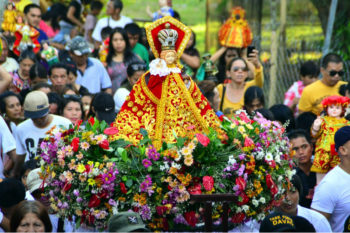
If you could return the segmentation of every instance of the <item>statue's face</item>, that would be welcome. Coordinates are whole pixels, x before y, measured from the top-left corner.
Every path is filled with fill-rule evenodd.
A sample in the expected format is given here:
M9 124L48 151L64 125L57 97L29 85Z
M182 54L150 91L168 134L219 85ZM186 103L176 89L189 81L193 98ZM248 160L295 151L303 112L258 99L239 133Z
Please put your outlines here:
M169 50L165 51L162 51L161 54L161 58L164 59L167 65L171 65L176 63L177 55L175 50Z

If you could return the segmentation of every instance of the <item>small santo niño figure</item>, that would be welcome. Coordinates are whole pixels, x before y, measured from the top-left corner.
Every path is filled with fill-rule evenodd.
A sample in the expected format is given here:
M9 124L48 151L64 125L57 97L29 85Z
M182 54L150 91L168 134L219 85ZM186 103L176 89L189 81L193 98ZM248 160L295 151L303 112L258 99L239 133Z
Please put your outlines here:
M312 167L311 166L311 171L316 172L317 179L317 183L319 183L326 173L340 163L339 157L335 149L334 136L337 130L346 125L349 125L349 122L344 118L344 114L350 100L349 98L341 96L330 96L322 100L322 105L325 112L326 112L326 116L318 116L314 122L311 129L311 136L317 139L315 149L315 156Z
M147 6L146 10L148 15L154 20L152 21L154 21L163 17L168 16L174 16L174 12L172 8L168 5L168 1L166 0L159 0L159 7L160 7L158 11L153 13L151 11L149 6Z
M4 12L3 17L3 21L1 25L2 28L4 32L4 35L9 36L7 35L12 35L13 37L15 30L16 32L16 20L18 13L15 8L15 6L13 2L11 1L9 1L6 6L6 10Z
M49 43L43 43L43 50L41 52L41 57L45 60L46 60L49 66L53 65L54 64L59 62L58 56L58 52L57 49L49 45L47 44Z
M116 140L122 138L136 144L143 138L140 132L141 127L146 129L156 148L159 150L163 142L171 143L176 141L176 136L183 137L187 135L189 131L196 133L208 132L209 127L219 130L219 120L207 101L190 77L184 78L183 74L180 68L179 58L184 50L191 35L191 30L180 22L170 16L166 16L154 22L150 25L146 27L146 32L148 41L156 58L150 64L150 70L145 73L134 86L122 107L113 125L118 129L118 133L112 137Z
M40 47L41 47L40 43L38 42L39 32L33 27L32 27L26 22L25 24L21 25L17 25L17 28L15 34L16 39L13 46L13 52L19 57L20 53L30 47L32 48L34 53L36 53L40 51Z

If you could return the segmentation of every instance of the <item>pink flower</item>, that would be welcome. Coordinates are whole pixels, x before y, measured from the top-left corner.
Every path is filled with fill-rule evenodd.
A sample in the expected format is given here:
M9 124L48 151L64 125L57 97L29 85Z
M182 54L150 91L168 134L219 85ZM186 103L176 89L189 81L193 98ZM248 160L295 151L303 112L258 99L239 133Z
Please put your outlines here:
M213 189L214 185L214 180L212 176L204 176L203 179L203 185L206 191L211 191Z
M152 165L151 161L147 159L145 159L142 161L142 165L143 164L145 168L147 168Z
M251 138L247 137L246 136L244 143L244 147L248 147L249 148L254 147L254 142Z
M210 140L207 136L203 134L197 133L196 136L199 142L205 147L207 147L210 142Z
M118 133L118 129L115 127L108 127L110 128L106 128L104 131L104 134L109 135L114 135Z

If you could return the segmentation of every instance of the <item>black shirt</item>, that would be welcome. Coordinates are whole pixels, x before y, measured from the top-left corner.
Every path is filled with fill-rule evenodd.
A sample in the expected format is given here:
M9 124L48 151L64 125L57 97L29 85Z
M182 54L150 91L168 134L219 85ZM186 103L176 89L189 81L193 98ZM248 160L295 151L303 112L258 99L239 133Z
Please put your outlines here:
M81 11L81 4L77 1L71 1L71 2L68 7L68 11L69 9L72 5L75 9L74 16L76 19L80 19ZM75 25L75 23L74 23L66 17L65 16L64 21L65 21L72 25Z
M299 200L299 204L304 207L309 208L310 208L314 191L314 187L316 186L316 173L314 172L310 172L309 176L304 173L298 166L296 169L297 172L295 173L300 177L302 184L303 190L302 194L298 195L300 196Z

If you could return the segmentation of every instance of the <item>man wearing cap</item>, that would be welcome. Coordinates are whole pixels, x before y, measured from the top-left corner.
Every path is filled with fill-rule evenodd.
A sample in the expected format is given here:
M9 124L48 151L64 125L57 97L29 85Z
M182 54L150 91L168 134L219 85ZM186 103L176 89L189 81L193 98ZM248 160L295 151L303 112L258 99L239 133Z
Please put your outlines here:
M333 232L342 232L346 218L349 216L350 210L350 126L345 126L336 131L334 138L336 151L337 150L340 160L340 164L327 173L320 183L316 188L311 207L325 216L329 221Z
M12 178L6 178L0 182L0 232L2 227L3 230L9 230L9 219L15 206L19 203L25 199L25 190L24 186L19 180Z
M114 121L116 117L115 108L115 104L112 95L105 93L101 92L96 95L95 96L92 103L92 110L95 114L98 120L101 121L103 120L110 124Z
M146 228L146 227L141 218L139 214L132 211L128 211L130 212L121 212L111 217L108 223L108 232L149 232L150 230Z
M111 90L112 85L111 80L106 70L103 65L99 60L94 58L88 57L88 55L91 51L88 42L84 38L80 36L76 36L67 46L70 55L72 59L76 64L78 69L78 75L76 81L76 83L83 86L88 89L90 93L94 94L103 91L112 94L112 88Z
M41 91L31 91L26 97L24 103L24 114L27 120L18 125L14 134L16 141L16 151L17 157L14 170L16 176L20 171L22 165L25 160L33 159L36 156L37 150L40 146L40 144L46 133L48 131L53 127L61 127L68 128L71 123L69 120L63 117L51 114L49 114L49 103L47 95Z
M100 19L97 23L95 29L93 30L92 37L94 39L95 43L95 49L99 49L100 46L102 42L101 32L103 28L109 27L112 29L119 27L124 28L126 24L134 22L130 18L125 16L121 15L121 12L123 8L123 4L121 0L111 0L107 3L106 14L109 16Z

